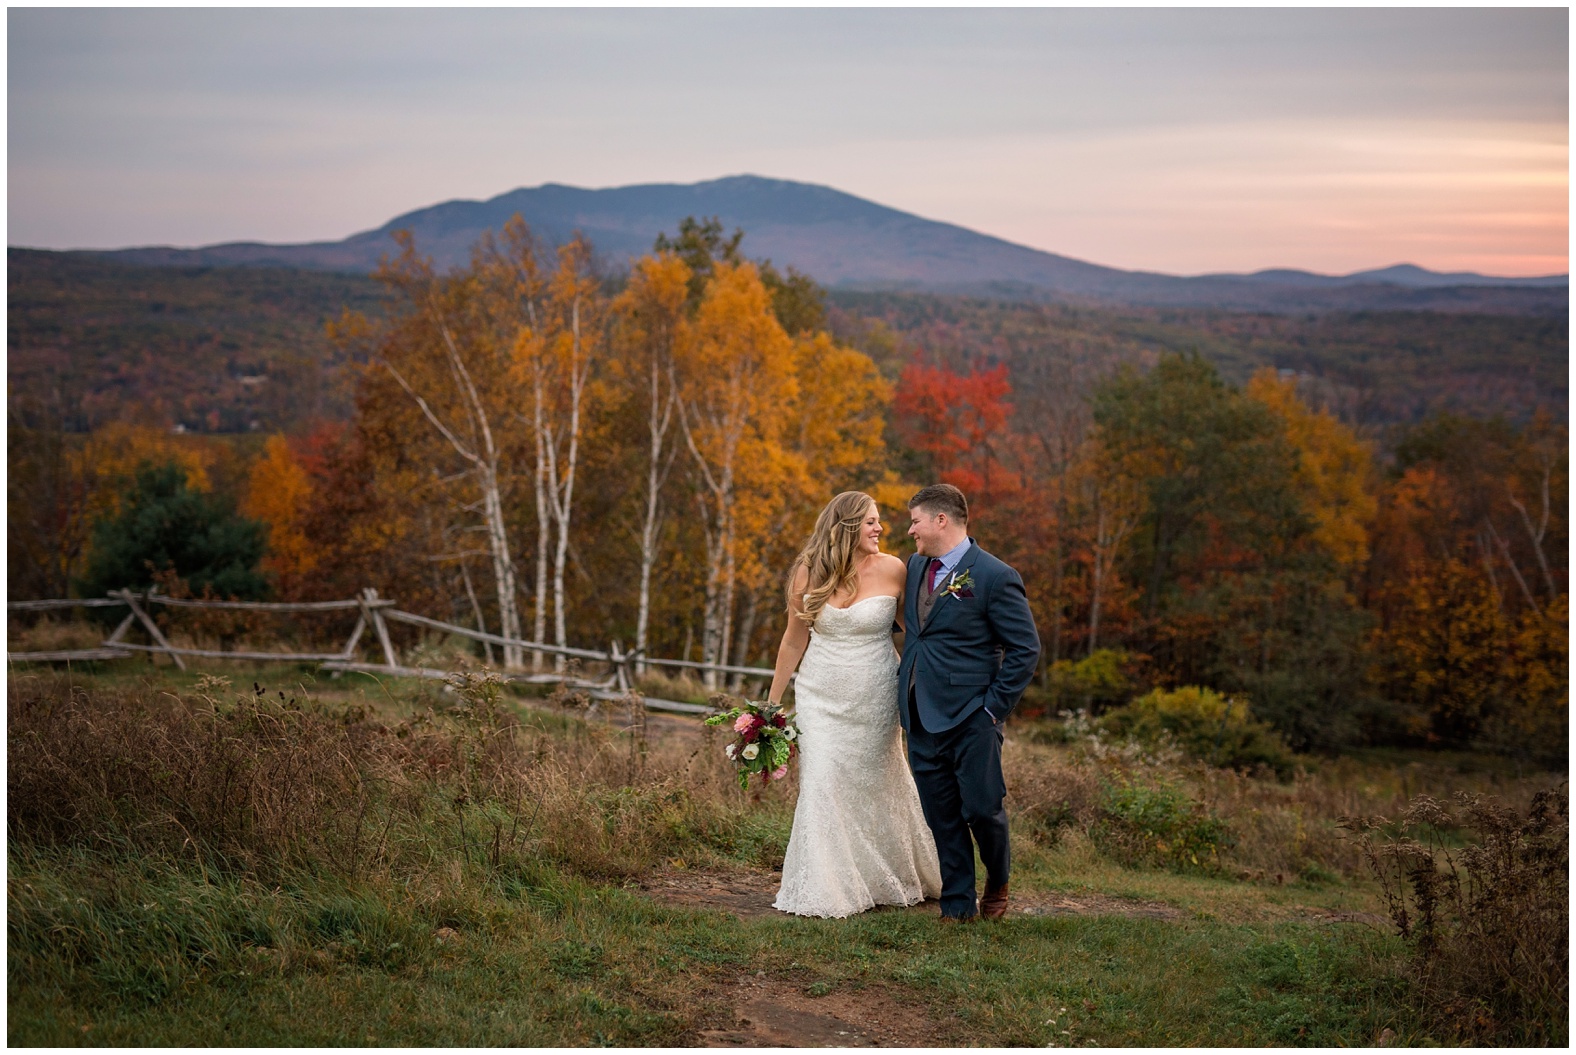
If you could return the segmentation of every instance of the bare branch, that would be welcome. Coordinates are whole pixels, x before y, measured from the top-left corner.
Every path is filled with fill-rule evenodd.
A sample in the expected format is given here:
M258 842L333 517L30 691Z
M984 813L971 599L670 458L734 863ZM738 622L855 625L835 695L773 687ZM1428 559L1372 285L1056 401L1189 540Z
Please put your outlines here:
M457 453L480 468L482 460L473 452L467 449L448 427L437 417L423 397L419 395L386 357L382 357L383 364L400 385L415 402L427 418L450 443Z
M472 409L472 413L481 430L489 466L495 468L497 460L496 451L486 413L475 386L440 311L434 301L433 306L440 333L443 338L452 368L457 374Z
M1542 508L1539 526L1535 529L1525 506L1517 499L1508 482L1506 486L1509 500L1519 513L1535 552L1546 588L1551 599L1557 596L1557 592L1542 544L1545 536L1550 513L1550 496L1549 489L1550 467L1545 461L1541 490Z
M1484 526L1490 538L1499 548L1510 571L1518 585L1527 603L1537 610L1538 605L1513 559L1507 544L1498 534L1489 520L1485 517Z

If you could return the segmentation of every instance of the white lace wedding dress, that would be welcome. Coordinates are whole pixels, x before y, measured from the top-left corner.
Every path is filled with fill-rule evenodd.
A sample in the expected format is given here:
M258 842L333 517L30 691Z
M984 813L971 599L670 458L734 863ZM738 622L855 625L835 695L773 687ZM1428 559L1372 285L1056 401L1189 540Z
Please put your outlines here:
M800 734L799 795L775 909L804 916L845 917L882 904L911 905L940 895L938 856L901 745L898 708L897 659L890 636L898 599L876 595L840 609L827 605L819 615L795 683L795 713Z

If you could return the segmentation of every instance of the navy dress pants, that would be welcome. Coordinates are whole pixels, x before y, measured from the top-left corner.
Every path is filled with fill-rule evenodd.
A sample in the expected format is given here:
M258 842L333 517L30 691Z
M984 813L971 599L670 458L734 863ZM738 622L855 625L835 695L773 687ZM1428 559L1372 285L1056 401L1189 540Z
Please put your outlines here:
M1008 820L1004 805L1006 789L1001 767L1002 730L981 707L953 729L934 734L923 729L911 691L910 696L909 760L925 817L937 847L942 882L941 911L943 916L970 917L976 913L975 845L986 870L986 889L997 889L1008 881L1010 858Z

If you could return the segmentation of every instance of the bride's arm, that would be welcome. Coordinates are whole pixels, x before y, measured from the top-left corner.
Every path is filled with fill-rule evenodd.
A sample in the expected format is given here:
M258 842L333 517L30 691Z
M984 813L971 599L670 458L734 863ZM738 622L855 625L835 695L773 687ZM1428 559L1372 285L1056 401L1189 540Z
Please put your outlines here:
M803 593L808 580L807 570L801 565L795 570L790 591L787 625L780 644L772 682L768 695L768 701L780 704L793 674L806 651L810 638L810 629L797 615L803 611Z

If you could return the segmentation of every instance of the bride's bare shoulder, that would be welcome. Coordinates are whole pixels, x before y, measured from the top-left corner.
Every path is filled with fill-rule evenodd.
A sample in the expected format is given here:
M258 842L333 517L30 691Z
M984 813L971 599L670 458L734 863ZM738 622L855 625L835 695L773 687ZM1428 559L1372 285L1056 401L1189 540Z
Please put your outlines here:
M880 557L879 568L883 573L901 584L905 578L907 565L902 558L889 554L882 553Z
M803 562L796 562L791 571L791 584L790 588L795 595L799 594L808 588L809 570Z

